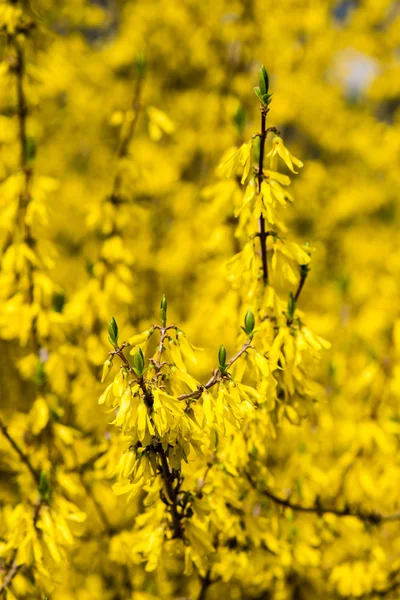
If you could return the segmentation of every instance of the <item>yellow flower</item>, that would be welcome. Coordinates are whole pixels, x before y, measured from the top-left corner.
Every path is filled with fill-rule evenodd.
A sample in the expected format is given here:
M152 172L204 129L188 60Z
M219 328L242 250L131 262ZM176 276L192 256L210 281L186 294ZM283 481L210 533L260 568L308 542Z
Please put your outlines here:
M266 156L271 158L271 169L273 169L275 165L273 159L278 155L280 156L290 170L294 173L299 173L295 171L293 165L295 165L300 168L303 167L303 162L291 154L285 146L281 137L275 136L272 142L272 148Z
M249 175L252 163L251 159L252 145L252 139L242 145L238 150L234 150L225 161L220 164L219 167L220 174L228 178L235 176L241 165L243 168L243 172L241 182L243 184L245 183Z

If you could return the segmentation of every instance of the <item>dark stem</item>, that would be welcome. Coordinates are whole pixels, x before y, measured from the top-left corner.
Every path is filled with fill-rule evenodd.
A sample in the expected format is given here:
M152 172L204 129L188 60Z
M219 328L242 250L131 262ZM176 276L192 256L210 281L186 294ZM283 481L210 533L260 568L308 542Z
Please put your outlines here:
M279 497L269 490L265 489L258 492L267 497L277 504L291 509L298 512L315 513L319 515L330 514L341 517L351 516L372 524L378 524L384 521L391 521L400 520L400 512L384 515L377 512L370 512L354 509L347 505L342 509L323 507L318 500L313 506L306 506L295 503L287 499ZM246 477L255 490L256 486L250 475L246 472Z
M208 588L211 584L211 573L209 568L205 576L201 578L201 586L199 595L197 599L198 600L205 600L206 598Z
M31 473L34 479L36 484L39 484L40 478L38 473L33 467L28 456L27 456L15 441L9 434L6 426L0 418L0 429L5 437L9 442L13 448L18 454L22 461L27 467Z
M206 384L200 386L195 390L186 394L182 394L177 397L178 400L184 400L192 398L195 399L200 398L204 390L208 390L220 381L221 381L221 373L219 369L215 369L212 376ZM242 347L228 362L226 366L226 370L231 366L250 348L254 348L249 340Z
M3 594L10 585L15 577L23 566L24 565L18 565L15 559L14 559L8 570L6 575L1 585L0 586L0 594Z
M257 178L258 182L258 193L261 193L261 186L263 179L263 171L266 136L267 138L266 119L268 110L261 106L261 123L260 144L259 161ZM263 274L263 279L264 285L268 285L268 271L267 248L267 241L268 233L266 233L265 224L265 219L262 214L259 219L259 236L260 240Z
M177 500L178 490L172 486L172 474L168 462L166 454L164 450L160 444L160 448L158 450L161 459L162 469L162 476L165 484L169 499L170 499L172 504L169 504L170 513L172 518L174 534L174 538L183 538L183 531L180 516L177 510Z
M300 269L300 279L298 287L294 296L295 303L296 302L297 302L302 291L308 275L308 270L307 266L301 266Z

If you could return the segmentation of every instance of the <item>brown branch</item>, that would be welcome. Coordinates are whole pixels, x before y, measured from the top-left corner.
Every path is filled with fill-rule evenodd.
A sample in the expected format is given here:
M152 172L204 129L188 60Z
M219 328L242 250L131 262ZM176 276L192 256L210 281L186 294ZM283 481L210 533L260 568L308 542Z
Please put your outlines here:
M11 564L5 576L1 585L0 586L0 594L3 594L10 585L15 577L24 565L22 564L18 565L16 561L16 559L14 559Z
M400 512L386 515L383 515L377 512L371 512L353 509L351 506L346 505L342 510L334 507L326 507L317 502L314 505L306 506L292 502L288 499L282 498L276 495L268 489L258 490L256 484L248 473L245 474L247 478L253 488L263 495L267 497L275 503L298 512L311 513L320 515L328 514L332 514L336 516L343 517L349 516L357 518L365 522L368 522L374 524L391 521L400 520Z
M200 398L203 392L209 389L219 382L223 378L219 369L215 369L212 376L206 384L200 386L195 390L186 394L182 394L177 397L178 400L184 400L194 398L192 399ZM254 348L250 341L247 341L242 347L228 362L225 371L231 366L250 348Z
M208 569L205 576L201 578L201 586L199 595L197 599L198 600L205 600L206 598L208 588L211 584L212 583L211 578L211 571L212 570Z
M219 382L223 378L219 369L215 369L212 376L206 384L202 384L195 390L186 394L182 394L177 397L178 400L183 400L200 398L202 394L205 390L209 389ZM231 366L250 348L255 348L250 341L246 341L241 348L227 363L226 370ZM131 365L128 361L123 352L124 344L120 347L117 347L108 354L113 355L117 355L121 360L130 373L134 373L133 367ZM138 382L144 392L143 387L146 381L138 379ZM162 363L157 361L156 368L161 368ZM176 327L174 326L170 326L164 329L168 330ZM146 387L146 395L150 394L149 393ZM160 328L162 332L164 328ZM154 365L156 361L152 361Z
M175 538L183 538L182 515L179 514L178 509L179 479L176 488L173 485L174 474L169 465L166 453L160 442L154 447L154 451L160 456L161 464L161 475L165 484L168 497L167 505L172 519L173 534ZM121 347L116 347L110 354L117 355L121 360L130 373L134 373L144 395L146 405L151 408L153 404L153 397L146 385L146 380L142 377L138 378L123 352L125 346L123 343ZM204 385L199 386L197 390L177 397L178 400L182 400L200 397L204 390L209 389L218 382L222 380L224 376L217 368L208 382ZM168 330L176 326L172 326L166 327L158 327L160 330L160 339L158 353L158 360L154 362L157 373L161 368L161 360L163 348L163 343ZM249 348L254 348L248 339L242 347L227 363L226 369L233 365Z
M294 295L294 299L297 304L298 300L302 291L308 275L309 271L308 265L301 265L300 268L300 279L298 287Z
M156 371L156 376L157 376L162 366L162 362L161 362L163 350L164 350L164 341L167 335L167 331L172 328L174 328L170 326L168 327L164 326L160 327L160 338L158 346L158 356L157 360L153 361Z
M1 418L0 421L0 429L3 434L17 453L21 459L22 462L26 465L35 481L36 484L39 484L40 478L39 474L34 468L29 458L23 451L14 439L10 435L7 428Z

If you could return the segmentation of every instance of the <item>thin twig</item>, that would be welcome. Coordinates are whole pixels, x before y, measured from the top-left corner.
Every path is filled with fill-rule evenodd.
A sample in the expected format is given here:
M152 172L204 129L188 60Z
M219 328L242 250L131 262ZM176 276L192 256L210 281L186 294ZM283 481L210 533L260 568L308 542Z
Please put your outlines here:
M300 279L298 287L294 295L294 299L297 304L298 300L302 291L308 275L309 271L309 269L307 265L301 265L300 270Z
M208 569L205 576L201 578L201 586L199 595L197 599L198 600L205 600L206 598L208 588L211 584L211 569Z
M261 193L261 185L264 177L263 172L265 145L267 135L266 124L266 118L268 110L261 106L261 123L260 144L259 161L257 178L258 182L258 193ZM261 252L263 272L263 279L264 285L268 285L268 270L267 247L267 239L268 235L265 228L265 218L261 213L259 220L259 235L261 248Z
M172 484L172 475L165 452L161 445L157 450L157 451L160 456L162 467L162 475L171 504L168 505L172 519L173 525L174 538L183 538L183 529L180 516L177 509L177 498L179 489L174 488Z
M200 397L204 391L209 389L222 380L222 376L220 370L215 369L212 376L206 384L200 386L195 390L186 394L182 394L177 397L178 400L195 399ZM254 348L250 341L247 341L242 347L228 362L225 371L231 366L250 348Z
M138 120L141 108L140 100L144 79L143 74L139 74L136 80L135 89L132 104L133 116L125 135L120 140L117 156L119 160L123 158L127 155L129 145L133 137ZM121 174L118 170L114 177L112 188L111 199L115 202L120 194L120 190L122 183L122 178Z
M16 452L17 452L22 461L27 467L32 475L34 479L36 484L39 484L40 478L39 474L34 468L29 458L23 451L14 439L10 435L7 428L1 418L0 421L0 430Z
M22 564L18 565L16 561L16 559L14 559L9 568L5 576L1 585L0 586L0 594L3 594L10 585L13 580L20 570L24 565Z
M355 517L365 522L368 522L374 524L391 521L400 520L400 512L392 513L394 514L383 515L377 512L372 512L357 510L349 506L346 506L342 509L331 507L325 507L318 502L311 506L306 506L292 502L288 499L282 498L276 495L268 489L258 490L258 492L267 497L277 504L291 509L298 512L313 513L320 515L327 514L332 514L341 517L347 517L345 516ZM245 474L253 489L257 489L256 484L248 473Z

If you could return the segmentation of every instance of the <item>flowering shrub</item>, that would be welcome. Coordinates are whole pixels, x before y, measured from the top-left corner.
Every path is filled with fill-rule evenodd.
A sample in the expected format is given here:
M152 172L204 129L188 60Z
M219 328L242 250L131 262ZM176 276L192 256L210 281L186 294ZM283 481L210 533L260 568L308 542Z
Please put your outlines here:
M0 4L0 346L2 352L0 422L0 596L7 598L107 599L232 598L320 599L397 597L400 586L398 558L398 482L400 324L397 307L399 272L396 158L400 155L398 128L398 12L391 2L220 2L40 0L3 0ZM268 58L268 70L258 63Z

